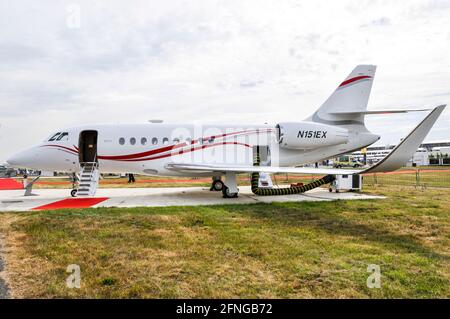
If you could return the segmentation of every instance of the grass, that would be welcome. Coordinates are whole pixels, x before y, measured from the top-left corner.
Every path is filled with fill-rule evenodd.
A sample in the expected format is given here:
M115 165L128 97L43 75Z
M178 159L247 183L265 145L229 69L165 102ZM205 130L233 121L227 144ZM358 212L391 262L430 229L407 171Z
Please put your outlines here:
M15 297L136 298L261 298L450 298L449 250L450 238L449 191L442 189L428 189L424 191L408 187L369 187L366 192L387 195L385 200L285 203L186 207L144 208L107 208L0 214L0 228L5 237L9 281ZM81 268L81 289L67 289L66 284L66 266L77 263ZM381 268L381 289L369 289L366 285L368 264L378 264Z

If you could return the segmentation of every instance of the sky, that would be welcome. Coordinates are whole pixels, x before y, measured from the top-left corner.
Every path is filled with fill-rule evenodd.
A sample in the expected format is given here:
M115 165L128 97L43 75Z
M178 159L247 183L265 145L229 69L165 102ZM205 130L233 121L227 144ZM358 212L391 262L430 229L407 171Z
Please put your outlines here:
M0 164L15 152L38 143L53 132L65 127L88 123L141 123L153 119L162 119L166 122L263 123L303 120L317 109L357 64L376 64L378 68L369 103L369 109L435 106L450 102L450 0L377 1L373 0L343 1L320 1L211 0L181 1L132 0L128 1L0 0ZM369 116L365 122L371 131L382 136L378 144L395 144L427 114L422 113ZM450 140L450 110L446 109L426 140Z

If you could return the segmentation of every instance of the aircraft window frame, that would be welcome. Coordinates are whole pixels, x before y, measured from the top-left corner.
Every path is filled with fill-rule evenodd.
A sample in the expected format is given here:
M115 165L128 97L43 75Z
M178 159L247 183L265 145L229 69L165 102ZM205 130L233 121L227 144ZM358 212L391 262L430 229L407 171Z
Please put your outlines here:
M141 140L141 145L146 145L148 141L146 137L142 137Z
M131 137L129 141L130 143L130 145L135 145L136 143L136 138L135 137Z
M169 143L169 139L166 137L165 136L162 140L162 144L164 145L168 145Z
M173 142L175 145L180 143L180 139L179 138L175 138L174 137Z
M58 132L56 133L50 137L47 141L55 141L55 140L61 133L62 132Z
M118 143L119 141L119 145L124 145L126 141L124 137L120 137Z
M186 144L189 145L192 143L192 138L188 137L185 139Z
M69 133L67 132L62 132L56 139L56 141L68 141L69 137ZM65 139L62 138L66 137L65 138Z
M158 145L158 138L157 137L153 137L151 143L152 141L152 145Z

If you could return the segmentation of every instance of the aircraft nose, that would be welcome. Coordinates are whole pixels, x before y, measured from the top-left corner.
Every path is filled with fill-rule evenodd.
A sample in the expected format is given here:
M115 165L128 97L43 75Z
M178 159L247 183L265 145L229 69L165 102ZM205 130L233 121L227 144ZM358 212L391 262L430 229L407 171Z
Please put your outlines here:
M9 158L7 159L7 163L12 166L14 167L21 168L26 168L32 164L34 160L34 156L30 150L26 150L15 154Z
M9 158L8 158L6 162L10 165L16 167L14 166L19 166L23 164L24 160L23 156L21 155L22 151L21 153L17 153L12 156Z

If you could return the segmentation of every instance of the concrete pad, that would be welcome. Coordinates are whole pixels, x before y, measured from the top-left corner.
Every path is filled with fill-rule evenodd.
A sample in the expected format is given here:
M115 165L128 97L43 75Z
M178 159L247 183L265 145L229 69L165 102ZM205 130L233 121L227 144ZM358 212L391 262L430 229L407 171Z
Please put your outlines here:
M213 205L224 204L242 204L257 203L315 201L350 200L375 199L381 199L385 197L381 196L376 196L353 192L337 193L330 193L327 189L319 188L312 190L302 194L279 196L257 196L252 193L249 186L240 187L239 198L228 199L222 198L221 192L210 192L209 188L195 187L157 188L111 188L99 189L95 197L108 197L108 199L92 207L140 207L144 206L151 207L176 206ZM44 205L67 198L71 198L69 194L70 189L37 189L32 191L37 196L23 197L24 190L14 190L0 191L0 211L26 211Z

